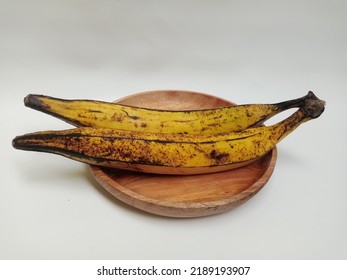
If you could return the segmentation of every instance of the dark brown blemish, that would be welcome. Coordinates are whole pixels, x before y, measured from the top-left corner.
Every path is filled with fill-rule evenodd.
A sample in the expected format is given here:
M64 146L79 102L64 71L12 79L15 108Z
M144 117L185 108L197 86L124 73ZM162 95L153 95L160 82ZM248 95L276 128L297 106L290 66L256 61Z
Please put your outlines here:
M129 114L126 110L122 110L127 116L128 117L134 120L137 120L141 117L134 115L129 115Z
M134 120L136 120L140 118L139 116L133 115L128 115L129 117L130 118Z
M219 153L215 150L212 150L210 154L209 153L210 158L218 162L225 161L228 157L229 159L229 154L227 153Z
M124 117L120 115L115 113L115 114L112 115L111 119L117 122L122 122L124 119Z

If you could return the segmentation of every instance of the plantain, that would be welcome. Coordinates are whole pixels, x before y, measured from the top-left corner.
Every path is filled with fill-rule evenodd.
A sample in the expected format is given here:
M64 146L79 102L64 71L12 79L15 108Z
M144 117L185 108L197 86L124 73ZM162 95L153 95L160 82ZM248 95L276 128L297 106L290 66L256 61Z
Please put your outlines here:
M274 148L276 144L293 131L301 124L311 119L319 117L324 111L325 102L313 96L304 100L304 105L287 118L274 125L244 129L246 130L214 134L201 134L159 133L103 128L83 127L59 131L47 131L28 134L16 137L13 141L13 146L18 149L58 154L74 160L89 164L151 173L170 174L197 174L208 173L232 169L248 164L265 155Z
M167 110L157 110L131 106L108 102L89 100L69 100L50 97L49 96L28 94L24 100L25 105L31 108L50 114L78 127L82 127L86 126L138 131L158 133L210 134L227 132L241 130L254 126L259 126L273 116L288 109L302 106L306 99L311 98L315 95L310 91L306 96L299 98L274 104L249 104L209 109L177 111Z

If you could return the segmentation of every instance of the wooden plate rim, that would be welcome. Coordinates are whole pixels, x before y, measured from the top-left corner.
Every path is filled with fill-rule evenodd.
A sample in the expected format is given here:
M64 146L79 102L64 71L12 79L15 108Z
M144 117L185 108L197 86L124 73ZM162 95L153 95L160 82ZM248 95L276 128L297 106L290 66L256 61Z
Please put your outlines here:
M277 158L277 148L275 147L270 151L268 156L269 158L267 167L264 172L254 183L244 190L236 195L230 197L222 200L211 201L207 202L191 202L187 203L181 202L174 202L158 200L144 196L133 191L127 188L120 184L116 181L111 179L109 175L105 172L100 167L96 166L90 166L91 171L93 175L99 182L105 188L112 194L114 193L108 188L115 188L119 192L125 195L129 198L134 198L148 204L158 205L166 207L175 208L180 208L184 209L188 207L191 208L209 208L219 206L227 205L237 201L241 201L246 198L247 198L249 193L255 194L258 191L265 185L271 176L274 170ZM106 182L101 179L104 175L109 178L111 183ZM186 176L184 175L159 175L162 176L167 176L168 178L176 176ZM240 167L245 169L247 167ZM222 171L225 172L231 172L229 171ZM264 160L263 158L258 160ZM155 173L153 176L157 176ZM198 174L193 176L199 176Z

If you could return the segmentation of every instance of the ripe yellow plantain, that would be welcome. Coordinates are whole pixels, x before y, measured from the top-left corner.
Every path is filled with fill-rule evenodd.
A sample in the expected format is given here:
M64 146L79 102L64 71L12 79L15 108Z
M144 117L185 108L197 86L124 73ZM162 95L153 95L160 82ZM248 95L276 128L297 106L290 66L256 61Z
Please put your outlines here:
M31 108L50 114L76 126L82 126L98 127L158 133L210 134L242 130L254 126L258 126L273 116L283 111L288 109L302 106L306 99L315 95L310 91L306 96L300 98L274 104L250 104L209 109L177 111L148 109L144 108L99 101L87 100L68 100L39 95L29 94L24 100L25 105Z
M250 163L268 153L281 140L301 124L311 119L319 117L324 110L325 102L313 97L306 100L301 108L284 120L274 125L246 129L242 131L214 134L195 135L155 133L113 129L84 127L60 131L49 131L34 133L16 137L13 141L13 146L18 149L38 151L58 154L88 164L139 171L149 173L172 174L196 174L216 172L236 168Z

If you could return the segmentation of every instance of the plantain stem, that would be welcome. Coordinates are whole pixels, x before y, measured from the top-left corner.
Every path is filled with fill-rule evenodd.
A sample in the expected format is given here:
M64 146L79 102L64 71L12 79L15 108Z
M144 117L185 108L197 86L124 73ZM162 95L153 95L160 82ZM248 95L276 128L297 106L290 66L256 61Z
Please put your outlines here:
M305 112L306 116L312 119L317 118L324 112L326 102L318 98L311 92L312 93L310 97L306 99L304 104L303 109Z
M309 91L305 96L298 98L281 102L273 104L275 106L278 108L278 111L282 111L288 109L295 108L299 107L299 108L304 106L306 100L315 97L314 93L311 91Z

